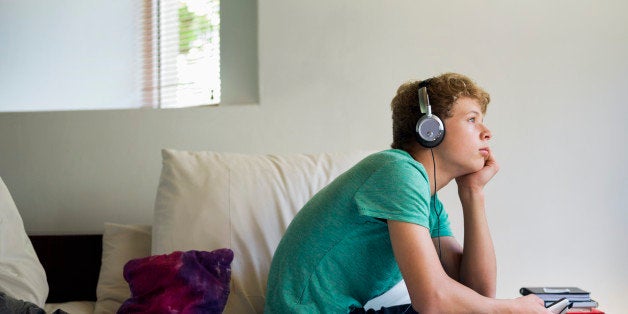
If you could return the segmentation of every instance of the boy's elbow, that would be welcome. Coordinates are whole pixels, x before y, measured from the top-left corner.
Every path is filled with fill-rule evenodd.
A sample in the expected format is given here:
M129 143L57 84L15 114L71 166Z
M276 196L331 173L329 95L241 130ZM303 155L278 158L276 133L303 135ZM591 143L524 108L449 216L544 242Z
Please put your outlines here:
M478 293L483 296L490 298L496 298L496 293L495 289L488 289L480 291Z
M474 291L483 296L490 298L495 298L496 296L496 289L495 285L489 284L484 284L486 285L481 285L473 288Z
M460 283L470 288L480 295L491 298L496 298L496 281L493 279L489 279L485 278L479 279L472 281L466 281L462 277Z
M411 297L412 308L419 313L439 313L456 312L456 309L460 309L461 304L468 304L473 303L471 298L463 301L457 293L451 293L456 289L448 289L443 287L431 290L429 294L425 294L420 296ZM495 285L488 285L472 288L477 293L488 298L495 299L496 295L496 290Z
M419 298L411 298L411 303L412 307L416 312L421 313L441 313L446 309L448 305L451 305L451 299L447 298L447 293L438 289L436 289L427 295L424 295Z

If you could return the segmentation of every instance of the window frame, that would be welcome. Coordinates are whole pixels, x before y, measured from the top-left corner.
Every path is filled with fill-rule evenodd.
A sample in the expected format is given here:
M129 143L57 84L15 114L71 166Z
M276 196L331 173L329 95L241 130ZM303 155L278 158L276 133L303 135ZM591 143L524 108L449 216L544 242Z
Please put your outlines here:
M229 1L225 0L220 3L220 59L221 100L218 105L233 104L255 104L259 103L258 25L257 0L247 0ZM142 107L162 108L159 89L152 87L161 85L157 54L161 53L157 34L159 30L156 18L159 13L159 0L144 0L143 17L146 21L143 31L144 38L142 55L144 59L142 91Z

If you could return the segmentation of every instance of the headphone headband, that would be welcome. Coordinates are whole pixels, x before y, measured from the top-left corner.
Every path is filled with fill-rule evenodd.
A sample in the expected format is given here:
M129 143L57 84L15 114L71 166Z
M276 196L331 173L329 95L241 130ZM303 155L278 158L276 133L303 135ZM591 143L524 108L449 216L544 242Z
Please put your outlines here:
M429 86L431 79L427 79L420 82L418 86L418 92L419 104L421 113L426 114L431 117L431 108L427 91L427 87Z
M427 87L429 86L432 79L433 78L429 78L429 79L424 80L419 83L418 87L419 89L423 87Z

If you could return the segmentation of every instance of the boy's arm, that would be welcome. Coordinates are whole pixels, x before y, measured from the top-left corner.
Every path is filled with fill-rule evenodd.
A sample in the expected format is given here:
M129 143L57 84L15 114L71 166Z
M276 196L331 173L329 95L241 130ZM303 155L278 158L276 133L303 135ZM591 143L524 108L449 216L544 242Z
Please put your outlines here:
M449 277L441 266L437 253L434 247L427 229L418 225L404 222L389 220L388 225L394 254L406 284L413 307L419 313L429 313L435 311L451 313L462 312L466 309L469 312L480 312L489 303L489 299L480 295Z
M549 313L545 308L542 300L535 296L531 295L512 300L498 300L483 296L449 277L441 266L437 253L432 242L427 228L411 223L389 220L388 225L394 254L407 286L413 308L420 313L432 313L436 312L455 313Z
M489 297L495 297L496 283L496 260L493 245L485 215L484 216L483 196L480 195L471 197L468 201L463 201L464 221L464 249L454 237L445 236L438 238L432 238L434 246L438 249L440 244L441 258L441 263L446 273L453 279L476 291L480 294Z
M464 240L463 253L461 257L460 268L460 282L481 294L488 297L495 297L496 291L496 259L493 244L485 214L483 193L473 193L466 191L459 191L460 197L462 203L464 220Z
M458 193L462 206L464 221L464 246L460 264L460 281L482 295L494 297L496 286L496 262L493 244L490 234L485 212L484 187L500 169L490 149L484 167L478 171L456 178Z

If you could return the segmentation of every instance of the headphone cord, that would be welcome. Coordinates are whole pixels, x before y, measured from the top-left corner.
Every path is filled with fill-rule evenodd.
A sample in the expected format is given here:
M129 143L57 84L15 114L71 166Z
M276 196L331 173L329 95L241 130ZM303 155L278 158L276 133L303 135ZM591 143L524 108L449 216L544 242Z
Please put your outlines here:
M437 233L438 251L439 261L440 259L442 265L442 252L441 248L440 231L440 212L436 210L436 190L437 186L436 179L436 169L435 160L434 156L433 149L430 148L433 163L433 167L434 189L434 193L432 196L432 206L437 217Z

